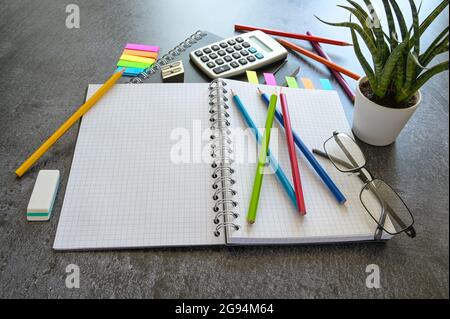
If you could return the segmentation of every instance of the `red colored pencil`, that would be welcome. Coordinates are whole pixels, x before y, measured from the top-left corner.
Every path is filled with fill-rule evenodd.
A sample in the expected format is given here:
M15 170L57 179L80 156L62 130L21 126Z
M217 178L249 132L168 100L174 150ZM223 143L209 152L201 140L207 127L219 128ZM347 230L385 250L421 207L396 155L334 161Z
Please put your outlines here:
M277 41L284 46L297 52L301 54L311 58L327 66L356 80L359 80L361 76L350 71L341 66L322 57L301 47L286 40L282 39L276 38Z
M306 209L303 192L297 158L291 124L286 95L281 92L280 97L282 110L284 119L287 142L290 160L294 186L298 209L301 215L306 215Z
M295 39L311 41L330 44L334 45L343 46L352 46L352 44L342 41L325 38L321 37L306 35L302 34L292 33L276 30L264 28L250 26L235 24L235 31L254 31L259 30L271 35L281 36Z

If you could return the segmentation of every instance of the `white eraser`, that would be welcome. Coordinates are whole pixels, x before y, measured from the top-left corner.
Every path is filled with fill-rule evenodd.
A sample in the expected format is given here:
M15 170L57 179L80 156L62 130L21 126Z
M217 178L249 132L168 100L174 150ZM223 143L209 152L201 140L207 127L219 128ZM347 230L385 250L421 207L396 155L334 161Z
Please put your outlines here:
M59 170L41 170L38 174L30 200L27 209L27 221L48 221L50 218L53 206L56 196L59 184L60 174Z

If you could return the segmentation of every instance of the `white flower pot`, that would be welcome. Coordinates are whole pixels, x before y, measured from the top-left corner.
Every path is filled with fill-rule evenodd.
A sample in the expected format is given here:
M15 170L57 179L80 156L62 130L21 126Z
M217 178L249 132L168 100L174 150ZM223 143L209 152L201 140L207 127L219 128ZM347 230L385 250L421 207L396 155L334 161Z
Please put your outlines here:
M367 81L367 78L362 78L358 81L357 85L353 124L353 132L359 139L368 144L376 146L386 146L394 143L398 136L420 104L423 96L418 91L418 96L417 103L412 107L400 109L390 108L379 105L365 97L361 91L360 87L361 83Z

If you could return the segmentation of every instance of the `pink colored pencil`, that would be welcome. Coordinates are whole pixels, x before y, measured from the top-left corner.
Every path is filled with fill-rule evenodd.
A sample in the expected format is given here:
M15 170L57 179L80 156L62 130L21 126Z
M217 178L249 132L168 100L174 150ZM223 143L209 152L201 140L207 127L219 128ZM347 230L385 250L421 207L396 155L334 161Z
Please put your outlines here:
M295 147L294 140L288 107L287 99L285 94L281 93L280 96L282 110L284 119L286 136L293 178L293 182L294 186L298 209L301 215L306 215L306 209L303 192L301 181L300 174L296 152Z
M353 91L347 82L342 75L342 74L335 70L331 68L330 69L331 71L335 77L350 99L354 102L355 100L355 95ZM314 41L310 41L312 45L318 54L324 58L332 62L331 58L328 55L323 49L320 44L320 43ZM307 34L308 35L312 36L311 32L308 31Z

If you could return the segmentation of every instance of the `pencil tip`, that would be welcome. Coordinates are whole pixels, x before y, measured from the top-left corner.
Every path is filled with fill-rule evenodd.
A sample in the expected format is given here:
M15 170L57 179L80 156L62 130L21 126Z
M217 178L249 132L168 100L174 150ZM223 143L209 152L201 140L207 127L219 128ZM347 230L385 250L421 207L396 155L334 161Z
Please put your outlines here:
M230 90L232 95L235 96L236 95L232 89Z
M258 93L262 95L262 92L260 88L258 86L257 91L260 92Z
M256 222L253 220L248 220L248 222L251 226L252 225Z

